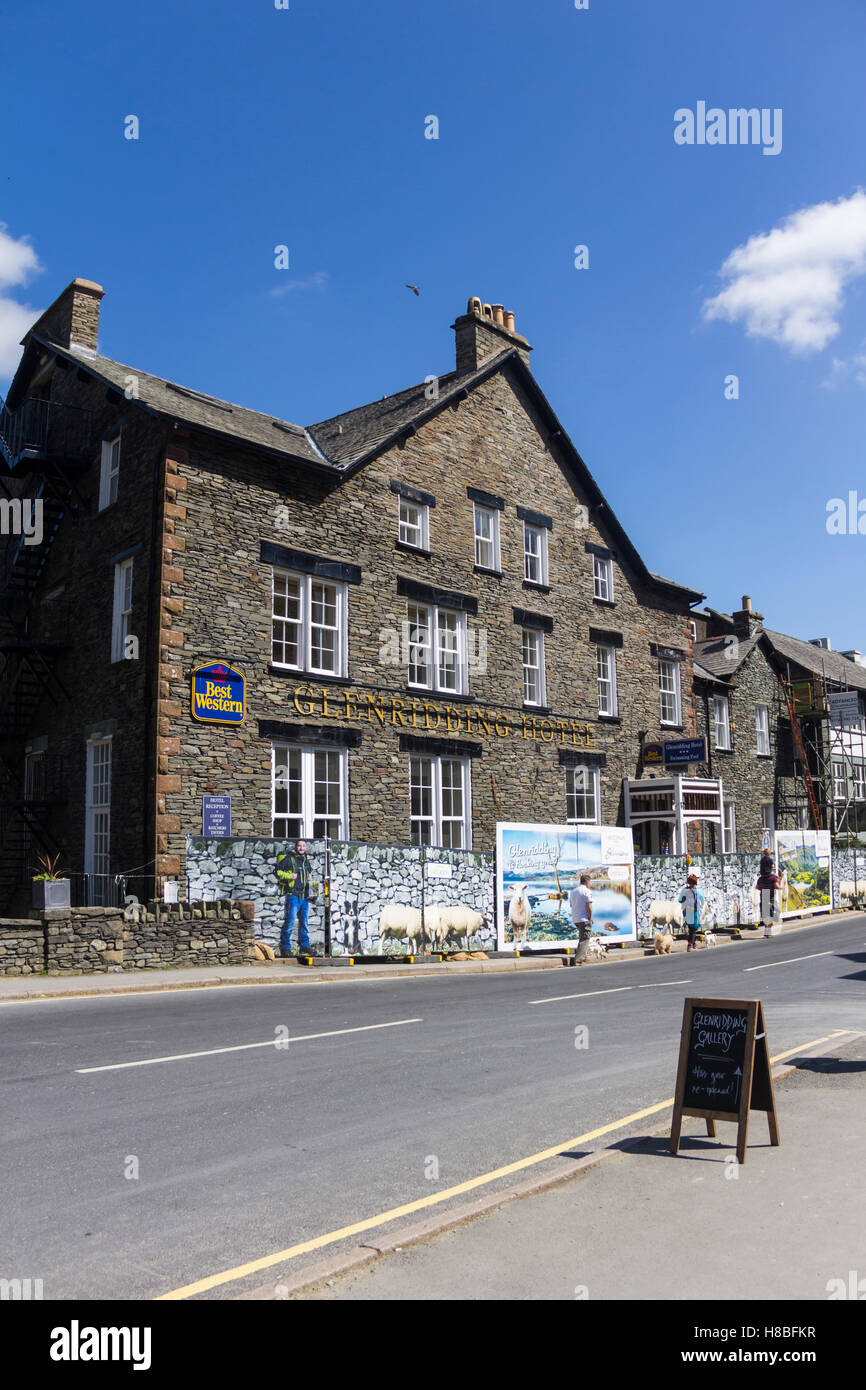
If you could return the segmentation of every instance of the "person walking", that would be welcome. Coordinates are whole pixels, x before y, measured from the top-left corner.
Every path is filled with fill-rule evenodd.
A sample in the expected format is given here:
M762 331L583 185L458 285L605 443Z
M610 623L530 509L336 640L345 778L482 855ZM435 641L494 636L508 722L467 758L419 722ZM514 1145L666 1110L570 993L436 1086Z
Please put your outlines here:
M285 958L292 955L291 940L295 919L298 919L298 948L300 954L312 954L308 933L308 920L311 891L311 872L306 841L301 838L295 842L295 849L277 856L276 875L285 897L285 909L280 941L280 955Z
M698 887L698 877L694 874L690 874L687 879L687 883L680 891L677 901L682 905L685 922L688 932L687 952L697 949L697 936L700 929L701 921L706 902L706 897Z
M775 866L771 857L766 853L760 860L759 875L756 881L756 887L760 896L760 915L764 928L765 939L771 937L776 919L777 903L777 894L780 888L780 881L775 872Z
M575 963L582 965L586 962L592 931L592 894L589 887L590 876L584 873L580 875L579 885L572 890L569 896L570 908L573 920L578 932L579 943Z

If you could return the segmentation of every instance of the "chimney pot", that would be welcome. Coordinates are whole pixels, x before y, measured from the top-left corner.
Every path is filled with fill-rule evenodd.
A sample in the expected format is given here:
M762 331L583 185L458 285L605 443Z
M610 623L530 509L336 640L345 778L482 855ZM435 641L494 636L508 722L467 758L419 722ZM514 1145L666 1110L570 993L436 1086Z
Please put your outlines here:
M515 316L513 312L509 311L505 311L504 316L504 325L507 331L514 333L515 331Z
M489 303L483 303L483 316L488 319L492 320L493 316L492 307Z
M493 318L494 322L501 326L505 327L504 318L504 307L500 304L494 304L492 307Z
M752 602L750 596L744 595L742 598L742 607L744 611L748 612L752 612Z
M475 313L482 316L482 302L479 297L473 297L468 300L467 313L471 314Z

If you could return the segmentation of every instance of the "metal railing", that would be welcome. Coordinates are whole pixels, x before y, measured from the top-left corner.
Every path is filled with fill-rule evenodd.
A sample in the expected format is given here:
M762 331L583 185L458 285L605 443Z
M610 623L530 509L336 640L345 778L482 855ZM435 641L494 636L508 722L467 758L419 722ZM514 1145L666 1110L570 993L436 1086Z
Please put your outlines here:
M28 456L37 461L51 456L68 459L81 456L88 446L91 433L92 411L85 408L30 397L26 398L12 411L0 396L0 448L10 468L14 467L21 459Z
M129 876L109 874L73 873L66 875L71 882L70 895L72 907L123 907L127 896L135 896L142 904L153 897L155 889L153 876Z

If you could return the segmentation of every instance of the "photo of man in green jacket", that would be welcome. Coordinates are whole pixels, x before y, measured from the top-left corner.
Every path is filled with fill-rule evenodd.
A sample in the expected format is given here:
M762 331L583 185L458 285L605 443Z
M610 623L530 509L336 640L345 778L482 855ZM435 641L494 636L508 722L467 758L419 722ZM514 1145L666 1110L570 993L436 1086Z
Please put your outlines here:
M311 893L311 871L307 853L306 840L300 839L295 842L295 849L278 855L276 867L276 877L285 896L285 912L280 941L280 956L285 957L292 955L291 944L292 931L297 916L298 922L298 949L300 954L311 953L308 931L308 918Z

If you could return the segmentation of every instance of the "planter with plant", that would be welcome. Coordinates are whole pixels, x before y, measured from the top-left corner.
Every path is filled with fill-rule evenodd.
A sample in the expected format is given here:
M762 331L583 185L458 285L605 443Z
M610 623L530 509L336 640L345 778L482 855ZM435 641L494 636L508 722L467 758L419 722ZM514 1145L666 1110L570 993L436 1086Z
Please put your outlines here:
M44 853L38 856L37 865L39 872L34 875L32 881L32 905L35 910L70 907L70 880L61 876L58 871L61 855L52 856Z

